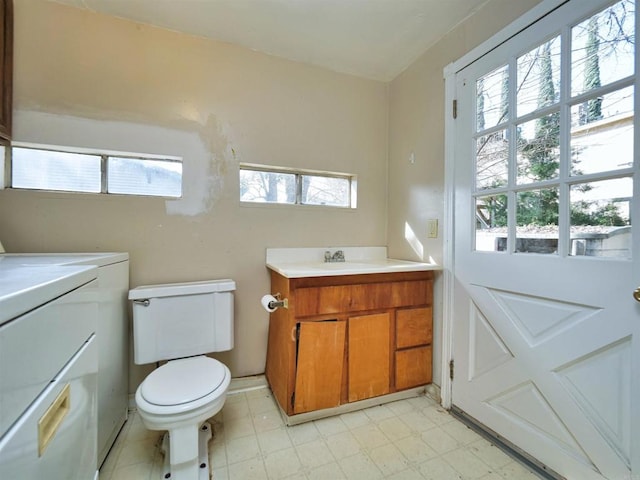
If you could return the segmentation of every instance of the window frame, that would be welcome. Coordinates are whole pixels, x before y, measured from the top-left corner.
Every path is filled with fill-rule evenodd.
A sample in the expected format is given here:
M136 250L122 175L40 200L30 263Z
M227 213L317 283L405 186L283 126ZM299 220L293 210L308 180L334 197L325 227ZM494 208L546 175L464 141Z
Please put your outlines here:
M45 144L39 144L28 142L12 142L5 146L5 172L4 186L11 189L27 191L34 191L58 193L84 194L146 197L166 199L179 199L184 197L184 171L180 172L180 196L167 194L157 195L142 193L132 193L110 192L108 182L109 158L119 158L131 160L152 161L158 161L170 163L177 163L184 167L183 158L173 155L148 154L96 149ZM31 187L13 187L13 152L14 148L74 154L89 155L100 157L100 191L94 191L90 192L77 190L46 189Z
M282 207L331 208L346 210L355 210L357 207L357 175L348 173L306 169L301 169L260 164L246 163L239 163L238 179L240 183L240 176L242 171L248 171L278 174L287 174L295 176L295 187L296 189L294 202L279 202L240 200L241 206L273 206ZM302 178L305 176L343 179L349 181L349 194L348 205L336 205L322 204L304 203L302 199Z

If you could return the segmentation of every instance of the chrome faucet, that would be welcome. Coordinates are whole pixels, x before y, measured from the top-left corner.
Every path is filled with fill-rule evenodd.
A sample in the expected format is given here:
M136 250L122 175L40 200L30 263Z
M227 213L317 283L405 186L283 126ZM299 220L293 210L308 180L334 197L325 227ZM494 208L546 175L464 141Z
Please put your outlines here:
M345 262L344 252L341 250L334 251L333 256L330 251L326 250L324 254L324 262L327 263L341 262Z

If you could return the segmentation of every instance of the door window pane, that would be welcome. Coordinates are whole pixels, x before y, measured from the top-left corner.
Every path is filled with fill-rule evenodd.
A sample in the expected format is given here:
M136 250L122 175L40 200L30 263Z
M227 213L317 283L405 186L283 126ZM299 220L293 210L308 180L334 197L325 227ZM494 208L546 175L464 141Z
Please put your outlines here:
M15 147L12 151L12 178L11 183L14 188L19 188L96 193L101 192L101 156L93 155Z
M574 96L608 84L634 74L634 49L635 35L634 26L635 2L631 0L622 0L572 28L571 65L571 91Z
M508 120L508 66L505 65L497 69L480 78L476 82L476 129L479 131L496 126Z
M507 225L507 195L503 194L498 195L486 196L476 198L475 211L475 251L506 251Z
M107 176L108 193L179 197L182 195L182 162L132 158L109 157L108 161Z
M524 184L558 178L559 173L560 153L559 147L560 137L560 112L556 112L518 125L517 129L518 141L517 164L517 184Z
M495 188L507 185L508 179L508 164L509 152L507 134L506 129L501 131L481 137L476 140L476 188L480 190L484 189Z
M547 188L520 192L517 193L516 216L516 242L515 251L523 253L557 254L558 238L559 198L558 187Z
M580 256L630 257L631 228L630 205L633 195L633 183L631 177L572 185L570 190L571 222L570 232L571 236L570 254Z
M517 65L518 86L517 93L517 115L521 116L534 111L537 109L555 104L559 100L560 86L560 37L558 36L546 42L517 59Z
M574 105L571 110L572 125L571 132L571 174L576 175L602 172L632 167L633 163L634 100L633 87L629 87L603 96L591 99L578 105Z

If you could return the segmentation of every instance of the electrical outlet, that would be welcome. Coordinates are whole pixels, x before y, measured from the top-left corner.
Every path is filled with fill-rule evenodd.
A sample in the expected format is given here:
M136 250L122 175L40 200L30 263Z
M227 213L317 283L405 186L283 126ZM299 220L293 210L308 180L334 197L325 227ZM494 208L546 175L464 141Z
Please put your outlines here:
M437 238L438 236L438 220L436 219L430 219L428 220L427 221L427 238Z

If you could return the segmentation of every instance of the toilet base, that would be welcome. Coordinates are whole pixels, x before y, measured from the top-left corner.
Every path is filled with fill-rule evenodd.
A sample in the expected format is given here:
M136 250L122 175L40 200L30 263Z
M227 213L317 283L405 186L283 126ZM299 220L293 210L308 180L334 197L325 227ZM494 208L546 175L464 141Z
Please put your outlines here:
M212 436L212 431L211 426L208 422L204 422L199 430L198 437L198 461L199 467L197 480L211 480L211 476L212 472L210 468L208 454L208 444ZM162 440L161 449L164 456L164 460L161 479L172 479L170 460L170 443L169 432L165 432Z

